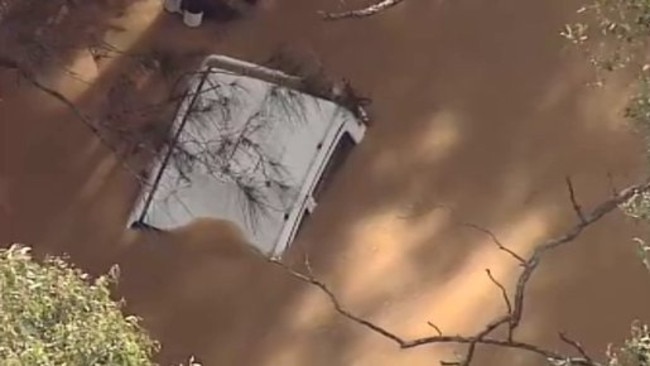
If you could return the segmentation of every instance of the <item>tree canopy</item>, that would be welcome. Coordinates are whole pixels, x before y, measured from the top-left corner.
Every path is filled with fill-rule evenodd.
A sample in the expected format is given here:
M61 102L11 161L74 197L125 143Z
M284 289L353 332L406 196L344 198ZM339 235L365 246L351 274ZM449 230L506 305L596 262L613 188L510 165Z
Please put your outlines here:
M29 253L29 248L17 244L7 249L0 249L0 291L2 295L0 303L0 356L3 365L32 365L36 366L59 365L115 365L136 366L153 365L152 357L159 347L139 325L137 317L123 316L121 302L111 300L109 286L116 278L114 273L91 280L88 275L59 258L50 257L41 262L34 260Z

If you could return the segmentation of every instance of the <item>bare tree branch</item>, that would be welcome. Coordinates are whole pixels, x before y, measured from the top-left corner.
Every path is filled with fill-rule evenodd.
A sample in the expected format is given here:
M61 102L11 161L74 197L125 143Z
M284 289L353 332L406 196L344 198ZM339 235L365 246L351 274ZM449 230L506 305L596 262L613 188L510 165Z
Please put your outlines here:
M327 295L337 312L352 321L381 335L397 344L404 349L433 344L447 343L468 345L465 357L460 362L445 362L446 365L469 365L473 358L477 344L521 350L536 354L550 360L572 365L595 366L603 366L587 355L581 345L565 336L561 335L562 340L573 346L580 353L581 357L571 357L547 350L535 345L515 340L514 333L521 321L524 308L524 299L528 282L546 254L550 251L573 241L588 227L596 222L636 195L650 190L650 179L642 183L631 186L617 193L611 198L598 205L587 214L581 215L582 219L575 225L567 230L564 234L546 241L537 246L530 257L523 262L524 269L519 276L515 288L514 301L511 301L504 286L495 280L488 270L488 277L501 289L508 309L507 313L493 320L474 336L445 335L436 327L437 335L413 339L405 339L385 328L363 318L357 316L343 306L331 290L321 281L315 278L311 272L307 275L298 272L276 259L267 259L272 263L283 268L296 278L308 284L315 286ZM508 337L504 339L490 337L491 333L505 323L509 325Z
M435 204L426 210L444 209L448 211L457 225L464 226L479 232L488 236L493 243L501 250L505 252L512 257L522 265L526 264L526 260L521 256L503 244L494 233L490 230L484 227L455 218L453 217L457 215L452 207L442 204ZM413 214L415 215L408 214L401 217L402 218L407 218L420 215L420 213Z
M120 160L118 151L103 136L100 130L93 122L90 117L84 113L70 100L64 95L58 91L51 88L43 83L31 72L22 66L16 61L1 55L0 56L0 67L3 68L16 71L22 78L30 83L34 87L55 99L66 107L93 133L105 147L115 154L118 160ZM142 183L146 183L144 179L129 166L126 162L122 161L122 166L136 179Z
M575 194L575 191L570 177L568 176L564 179L566 179L566 183L569 193L571 202L574 210L581 222L584 222L585 218L581 208L577 201Z
M442 344L475 344L482 344L490 346L518 349L527 351L549 359L565 359L566 357L558 353L541 348L535 345L523 342L486 337L486 334L490 332L500 325L507 322L507 317L502 317L492 323L484 330L476 336L447 335L443 335L439 328L431 323L428 324L436 329L437 335L409 340L405 339L386 329L370 321L355 315L342 305L332 290L323 282L312 276L296 271L284 263L277 259L271 258L265 258L271 263L280 267L287 272L293 277L305 283L315 286L326 295L338 313L344 317L396 343L400 348L405 349L418 347L423 345L439 343ZM590 363L581 358L570 358L575 365L594 366L602 366L596 363ZM457 365L459 362L445 362L445 364L452 364Z
M482 227L474 224L468 223L463 222L462 225L483 233L490 237L494 244L501 250L505 252L522 264L522 265L526 263L526 260L515 252L504 245L497 237L493 232L488 229Z
M306 275L291 268L277 259L268 258L269 262L279 266L290 273L294 277L304 282L315 286L325 293L338 313L351 320L368 328L377 333L378 333L402 346L405 342L400 337L380 326L353 314L344 307L339 301L335 294L328 288L326 284L311 275Z
M650 180L646 180L645 182L625 188L610 199L603 202L594 208L588 215L584 215L584 219L570 229L563 235L549 240L536 247L527 261L524 269L520 275L517 282L515 296L514 295L515 302L510 326L513 331L520 323L523 311L523 305L526 286L533 273L546 253L551 250L558 247L571 242L581 234L585 228L598 221L604 216L614 210L621 204L628 201L637 194L650 190Z
M506 305L508 314L512 314L512 306L511 302L507 293L507 291L503 284L502 284L497 280L494 278L490 270L486 268L486 273L489 278L501 291L504 302Z
M593 360L592 359L584 349L580 343L568 337L564 332L560 332L559 335L560 339L571 346L577 350L579 354L589 362L593 362Z
M375 15L399 4L405 0L382 0L364 8L360 9L342 12L324 12L322 11L318 13L323 17L324 20L337 20L353 18L363 18Z
M435 324L430 321L428 321L427 324L435 330L439 336L442 336L443 334L440 328Z

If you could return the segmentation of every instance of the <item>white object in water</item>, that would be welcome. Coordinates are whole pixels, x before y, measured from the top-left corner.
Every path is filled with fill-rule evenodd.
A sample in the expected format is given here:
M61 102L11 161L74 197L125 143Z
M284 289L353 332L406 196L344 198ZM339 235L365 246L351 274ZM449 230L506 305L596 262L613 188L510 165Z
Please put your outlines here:
M201 25L203 16L203 12L195 13L193 13L185 9L184 14L184 23L189 27L195 28Z
M164 0L164 9L171 13L181 13L181 0Z
M140 194L130 218L131 227L155 229L160 231L173 230L200 218L210 218L230 221L239 227L250 244L268 256L278 259L287 250L309 216L317 209L319 202L334 176L354 147L363 140L367 127L352 112L330 100L314 96L300 90L301 79L282 72L221 55L212 55L207 58L187 86L198 99L188 96L179 107L171 132L176 150L163 149L152 168L149 183ZM261 199L261 211L254 215L241 187L232 177L238 177L252 184ZM197 160L192 169L183 169L182 161L171 158L172 151L184 151L204 158ZM206 151L219 151L223 148L229 154L225 162L210 158ZM213 106L198 115L188 114L195 102L200 106ZM229 108L215 108L223 100L232 101ZM224 167L235 174L221 174Z

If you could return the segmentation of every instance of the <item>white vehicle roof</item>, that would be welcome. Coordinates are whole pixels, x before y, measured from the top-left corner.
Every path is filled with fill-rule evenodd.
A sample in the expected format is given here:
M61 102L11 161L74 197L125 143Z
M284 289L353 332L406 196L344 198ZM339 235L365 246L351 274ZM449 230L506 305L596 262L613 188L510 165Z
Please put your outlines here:
M144 190L132 214L131 221L141 221L156 228L166 230L185 225L195 219L204 217L230 220L239 226L252 244L264 252L272 254L285 248L277 248L283 229L296 206L302 204L308 188L318 176L318 168L328 157L322 146L328 146L346 124L360 125L351 112L332 102L300 92L295 89L220 68L204 62L205 81L198 77L190 83L190 91L198 91L196 101L189 95L179 109L173 127L176 148L170 155L167 149L161 155L150 177L150 187ZM262 67L219 56L219 60L246 67ZM267 75L296 80L275 70L265 69Z

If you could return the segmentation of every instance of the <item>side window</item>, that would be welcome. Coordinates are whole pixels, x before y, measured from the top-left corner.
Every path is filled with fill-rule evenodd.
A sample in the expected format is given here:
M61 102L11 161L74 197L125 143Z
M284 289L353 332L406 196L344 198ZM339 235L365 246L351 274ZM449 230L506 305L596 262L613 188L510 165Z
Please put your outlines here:
M331 184L332 179L335 174L343 165L356 144L348 132L344 132L338 141L333 152L324 169L314 189L312 196L318 202L322 196L327 190Z
M349 133L345 132L338 141L316 185L312 194L313 199L318 202L320 198L327 190L331 184L332 179L336 173L343 165L347 159L350 153L356 144ZM310 214L309 210L306 206L296 229L294 239L298 236L310 219Z

